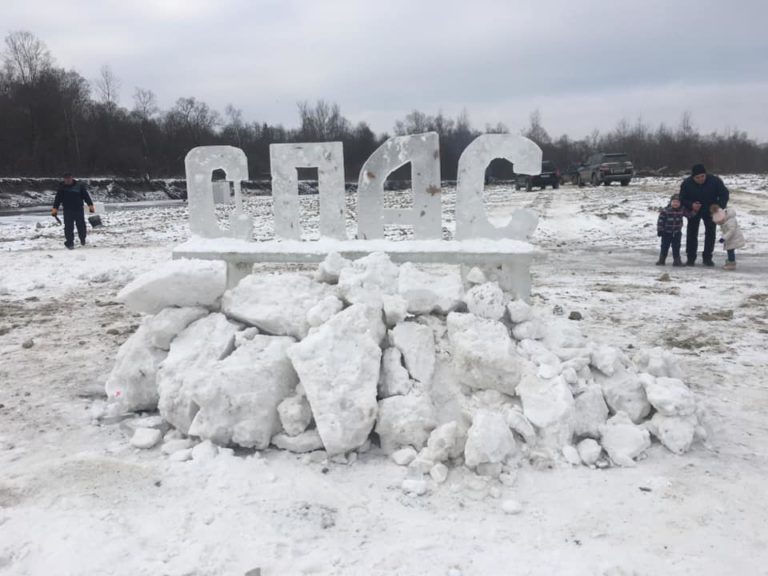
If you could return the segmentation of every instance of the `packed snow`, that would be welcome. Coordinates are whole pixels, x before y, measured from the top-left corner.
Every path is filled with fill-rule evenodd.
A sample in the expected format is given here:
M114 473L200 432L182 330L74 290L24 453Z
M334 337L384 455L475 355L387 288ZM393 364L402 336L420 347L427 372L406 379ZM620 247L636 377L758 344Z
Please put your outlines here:
M532 242L544 253L534 262L531 304L504 295L476 269L462 279L452 267L397 266L379 255L352 262L333 256L319 266L263 265L233 290L225 290L217 266L170 261L171 248L188 237L185 207L107 213L104 228L89 235L89 247L68 252L54 223L1 225L0 330L0 574L256 574L506 574L512 567L522 574L758 574L765 571L768 500L763 486L768 467L765 387L767 330L765 177L726 178L748 242L735 270L656 268L655 214L680 182L655 178L620 187L518 193L496 186L484 192L489 216L502 219L520 206L541 214ZM269 198L246 198L256 238L270 238ZM444 235L452 235L453 190L443 191ZM311 236L317 198L301 197ZM391 238L408 237L408 230L389 229ZM386 202L397 204L402 193L387 193ZM225 223L231 207L216 209Z

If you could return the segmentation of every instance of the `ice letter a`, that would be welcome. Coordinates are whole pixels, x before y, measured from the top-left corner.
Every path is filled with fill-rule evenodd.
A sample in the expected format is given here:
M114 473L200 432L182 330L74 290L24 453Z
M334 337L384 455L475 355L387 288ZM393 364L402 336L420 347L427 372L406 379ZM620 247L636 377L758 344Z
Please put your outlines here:
M409 224L413 226L415 239L441 239L441 209L439 139L436 131L423 134L395 137L389 139L372 154L361 169L358 188L358 238L365 239L383 238L384 224ZM390 173L409 162L412 166L412 187L414 199L413 209L395 209L385 210L383 206L384 182Z

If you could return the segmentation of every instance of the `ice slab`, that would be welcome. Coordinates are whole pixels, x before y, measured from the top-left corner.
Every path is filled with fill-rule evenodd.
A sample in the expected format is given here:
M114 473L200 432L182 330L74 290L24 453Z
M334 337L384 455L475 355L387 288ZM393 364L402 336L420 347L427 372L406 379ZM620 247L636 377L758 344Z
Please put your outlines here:
M371 334L370 317L366 305L358 304L349 307L318 328L303 340L288 349L288 354L297 372L310 404L317 428L327 452L332 455L344 453L361 446L367 439L375 423L378 408L376 399L381 357L381 351Z
M199 408L189 428L189 434L225 446L232 443L243 447L263 449L268 446L272 438L280 429L278 407L296 388L298 378L286 353L287 348L295 342L291 337L257 335L224 359L204 366L188 377L186 384L193 401Z
M159 396L158 406L161 416L186 435L199 406L192 400L192 391L187 384L198 372L206 369L208 365L226 357L234 350L235 335L243 326L228 320L222 313L214 313L192 323L173 340L168 355L158 368L157 381Z
M132 311L149 314L155 314L168 307L192 307L199 306L211 308L216 306L226 287L226 265L222 262L182 259L164 263L163 266L140 276L132 281L117 294L118 301L125 303Z
M492 389L509 394L514 395L521 376L521 358L517 353L505 327L502 323L477 317L472 314L450 313L447 318L448 333L453 355L453 365L458 381L467 386L478 389Z
M290 336L300 340L306 336L309 330L308 312L327 296L334 296L335 289L327 284L319 283L302 274L292 273L291 274L251 275L245 278L234 288L225 292L222 301L222 311L228 316L249 325L256 326L260 331L275 335Z

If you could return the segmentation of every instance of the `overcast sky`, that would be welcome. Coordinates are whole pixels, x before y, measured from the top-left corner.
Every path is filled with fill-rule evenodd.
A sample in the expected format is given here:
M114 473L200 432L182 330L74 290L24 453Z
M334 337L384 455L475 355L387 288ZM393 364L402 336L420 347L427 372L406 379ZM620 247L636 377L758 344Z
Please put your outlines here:
M737 128L768 143L768 2L764 0L625 0L471 0L145 0L0 0L0 34L26 29L45 42L59 66L74 70L94 81L101 66L108 63L121 83L120 104L130 108L135 87L154 90L162 109L170 108L178 97L193 96L222 112L228 103L243 111L244 120L297 126L297 101L322 99L338 103L348 120L368 122L376 132L391 132L395 121L414 109L453 116L466 109L474 128L501 121L515 132L527 125L531 111L540 110L543 125L552 136L586 137L594 128L609 132L622 119L677 126L684 111L690 111L695 127L704 132Z

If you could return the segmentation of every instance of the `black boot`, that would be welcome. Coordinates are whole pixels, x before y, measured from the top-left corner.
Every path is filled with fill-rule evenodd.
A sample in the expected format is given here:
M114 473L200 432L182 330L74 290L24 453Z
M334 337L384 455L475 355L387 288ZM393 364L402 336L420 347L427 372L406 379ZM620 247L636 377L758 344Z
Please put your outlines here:
M661 257L660 257L656 263L657 266L664 266L665 264L665 258Z
M685 265L691 267L695 265L695 259L688 258Z
M706 259L704 260L703 261L703 266L708 267L714 267L714 263L712 259Z
M683 264L680 258L675 258L672 265L675 267L679 267L684 265Z

